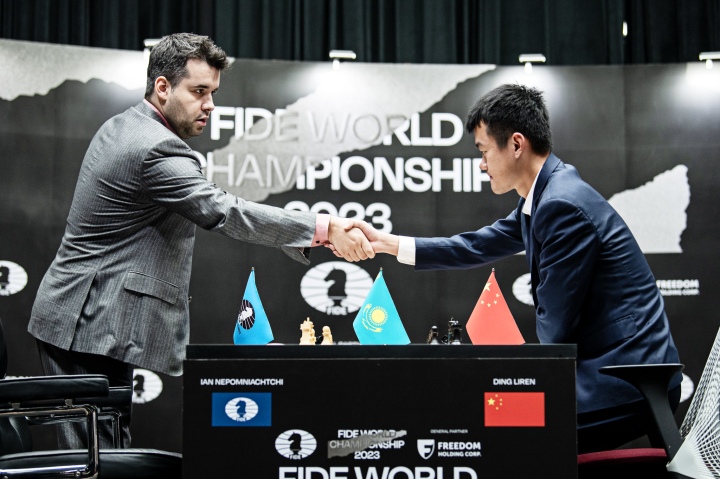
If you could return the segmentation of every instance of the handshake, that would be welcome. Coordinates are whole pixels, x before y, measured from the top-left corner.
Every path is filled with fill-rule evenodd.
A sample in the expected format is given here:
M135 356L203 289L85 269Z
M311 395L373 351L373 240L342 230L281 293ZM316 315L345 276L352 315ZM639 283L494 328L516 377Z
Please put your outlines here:
M331 216L328 228L328 243L324 245L331 249L336 256L352 262L373 258L376 253L385 253L397 255L399 238L395 235L379 232L371 225L364 221Z

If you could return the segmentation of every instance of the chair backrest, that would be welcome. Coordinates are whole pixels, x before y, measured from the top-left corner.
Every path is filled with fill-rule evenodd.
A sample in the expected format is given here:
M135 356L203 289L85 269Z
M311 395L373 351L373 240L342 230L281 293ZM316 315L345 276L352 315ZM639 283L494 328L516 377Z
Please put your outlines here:
M679 451L668 466L668 470L680 473L686 476L696 478L715 478L720 477L720 331L718 331L713 346L680 431L684 441Z

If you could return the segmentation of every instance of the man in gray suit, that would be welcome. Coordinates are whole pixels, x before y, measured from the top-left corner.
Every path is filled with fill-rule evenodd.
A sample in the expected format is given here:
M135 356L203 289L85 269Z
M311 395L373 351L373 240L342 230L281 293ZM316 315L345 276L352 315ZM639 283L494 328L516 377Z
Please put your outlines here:
M176 34L165 37L151 50L144 101L107 121L95 135L84 157L61 245L38 290L28 329L37 340L45 374L107 374L112 386L132 386L134 366L179 376L189 333L188 293L196 225L240 240L280 248L291 257L307 265L310 246L327 245L346 260L355 261L375 256L370 244L352 220L304 212L296 212L249 202L220 190L203 176L198 159L183 139L201 134L214 107L212 96L219 87L220 74L228 65L226 54L207 37L190 34ZM63 427L59 436L61 448L82 447L85 438L81 424ZM101 447L112 445L110 427L100 426ZM129 445L129 413L131 404L127 404L124 421L125 445Z

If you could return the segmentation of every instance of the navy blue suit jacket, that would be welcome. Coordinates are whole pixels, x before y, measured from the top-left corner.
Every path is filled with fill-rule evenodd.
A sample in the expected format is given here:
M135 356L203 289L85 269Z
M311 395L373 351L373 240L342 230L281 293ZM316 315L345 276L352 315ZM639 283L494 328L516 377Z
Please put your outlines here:
M535 186L531 217L521 213L525 200L521 198L518 207L507 217L477 231L464 233L448 238L416 238L416 270L462 269L480 266L525 250L531 274L531 284L536 313L536 330L540 343L576 343L578 348L577 369L577 390L578 414L642 399L638 392L621 380L597 373L599 368L606 365L680 362L670 331L663 301L646 260L631 232L620 216L602 196L580 178L576 170L551 154L542 168ZM673 381L673 387L680 383L679 375Z

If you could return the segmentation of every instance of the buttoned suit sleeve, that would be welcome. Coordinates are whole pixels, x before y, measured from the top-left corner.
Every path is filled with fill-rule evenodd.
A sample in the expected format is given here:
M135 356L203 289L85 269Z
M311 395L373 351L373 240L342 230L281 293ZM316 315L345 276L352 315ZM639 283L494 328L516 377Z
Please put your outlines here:
M519 221L520 209L517 209L506 217L476 231L458 234L448 238L415 238L416 252L416 270L458 269L467 269L477 267L512 255L521 252L524 248L521 225Z

